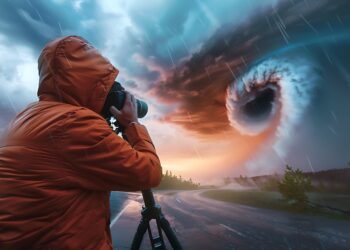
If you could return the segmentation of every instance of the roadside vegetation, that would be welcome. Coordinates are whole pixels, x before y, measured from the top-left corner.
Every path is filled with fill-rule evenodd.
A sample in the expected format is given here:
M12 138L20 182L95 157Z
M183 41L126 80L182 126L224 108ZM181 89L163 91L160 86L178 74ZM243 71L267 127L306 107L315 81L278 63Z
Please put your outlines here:
M315 172L307 172L303 173L305 176L310 178L312 186L310 192L338 194L350 194L350 164L347 168L326 170ZM266 175L250 177L243 176L235 177L227 177L223 178L223 184L238 183L240 186L248 188L257 188L261 190L272 191L278 191L279 183L284 176L276 173L272 175Z
M350 220L350 195L346 194L327 192L320 192L319 188L315 186L311 175L303 173L301 170L286 166L285 172L283 176L273 175L274 176L254 177L250 178L241 176L236 179L236 182L247 188L244 190L208 190L202 194L206 197L228 202L232 202L250 206L288 211L308 214L321 215L329 217ZM225 185L230 184L232 181L227 177L223 180ZM348 187L341 186L345 191Z

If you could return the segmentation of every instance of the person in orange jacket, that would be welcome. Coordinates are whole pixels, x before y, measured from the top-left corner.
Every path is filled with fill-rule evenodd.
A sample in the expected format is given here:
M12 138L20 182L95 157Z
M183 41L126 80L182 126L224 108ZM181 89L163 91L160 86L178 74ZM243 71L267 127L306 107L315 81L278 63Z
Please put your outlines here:
M16 116L10 125L0 148L0 249L113 249L109 227L110 219L109 195L111 190L126 191L134 191L147 189L159 185L162 174L162 168L151 139L145 127L138 122L135 99L129 92L122 110L111 107L111 111L125 128L124 132L128 138L127 142L114 133L101 114L105 100L118 73L116 68L82 37L69 36L54 40L45 46L38 60L39 77L38 101L31 104Z

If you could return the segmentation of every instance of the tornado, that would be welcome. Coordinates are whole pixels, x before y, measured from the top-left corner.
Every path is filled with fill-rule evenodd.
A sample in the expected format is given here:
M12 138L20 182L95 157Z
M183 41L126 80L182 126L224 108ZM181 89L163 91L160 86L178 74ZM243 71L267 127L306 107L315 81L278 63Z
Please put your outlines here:
M308 106L311 102L318 78L316 72L316 68L310 60L304 59L290 59L272 58L254 64L241 76L228 85L226 99L227 115L231 126L237 131L243 135L248 136L255 136L268 131L273 131L274 146L280 151L284 151L283 142L291 136L296 125L302 122L302 119Z

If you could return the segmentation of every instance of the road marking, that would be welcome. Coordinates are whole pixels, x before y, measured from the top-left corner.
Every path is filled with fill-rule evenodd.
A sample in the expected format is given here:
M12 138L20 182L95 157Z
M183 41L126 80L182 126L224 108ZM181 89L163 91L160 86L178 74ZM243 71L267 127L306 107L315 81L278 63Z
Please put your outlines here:
M182 203L181 200L180 201L177 197L176 200L178 203Z
M245 235L234 229L230 227L223 224L218 224L228 230L233 232L242 237L245 237Z
M129 203L116 215L118 216L114 217L110 224L110 228L114 227L113 226L125 211L129 205L131 203Z

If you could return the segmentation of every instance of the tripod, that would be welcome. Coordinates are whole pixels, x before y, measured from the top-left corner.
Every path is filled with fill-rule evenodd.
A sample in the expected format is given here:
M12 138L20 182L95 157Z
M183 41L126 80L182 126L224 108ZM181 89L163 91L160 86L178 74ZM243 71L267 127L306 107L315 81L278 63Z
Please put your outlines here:
M131 250L139 250L143 239L143 237L147 230L150 238L151 244L153 250L166 250L163 236L162 231L163 230L167 238L173 249L178 250L182 250L181 246L167 219L162 214L160 205L155 203L154 197L151 189L147 189L142 191L142 195L144 200L145 205L143 207L141 213L142 217L139 224L136 232L132 241ZM121 133L123 138L128 142L127 136L123 132L123 127L116 122L113 127L109 118L107 120L116 134ZM156 221L158 232L158 236L153 237L151 229L150 222L154 218Z
M163 230L167 238L173 249L178 250L182 250L182 248L168 221L164 216L161 211L160 205L155 203L154 197L151 189L147 189L142 191L142 195L145 203L141 212L142 217L139 224L136 232L132 241L131 250L137 250L140 248L143 238L143 237L147 230L150 238L151 244L153 250L165 250L166 248L163 237L162 230ZM158 232L158 236L153 236L151 231L150 222L154 218L156 221Z

